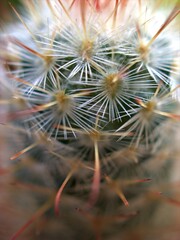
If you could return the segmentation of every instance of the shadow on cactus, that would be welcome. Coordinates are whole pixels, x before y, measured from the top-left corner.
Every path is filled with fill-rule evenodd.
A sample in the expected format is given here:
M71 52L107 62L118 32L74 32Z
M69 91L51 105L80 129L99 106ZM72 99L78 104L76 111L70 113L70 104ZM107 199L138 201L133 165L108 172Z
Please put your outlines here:
M1 174L2 198L0 205L2 213L0 219L4 230L0 230L2 239L89 239L104 240L129 239L164 239L168 236L173 239L178 239L180 220L178 214L180 203L178 165L179 150L178 146L180 125L179 62L178 34L175 29L176 18L180 11L178 4L165 12L158 10L159 2L147 1L108 1L48 0L46 1L24 1L25 7L20 10L11 5L11 9L18 21L3 28L0 39L1 43L0 101L1 107L0 127L2 147L0 176Z

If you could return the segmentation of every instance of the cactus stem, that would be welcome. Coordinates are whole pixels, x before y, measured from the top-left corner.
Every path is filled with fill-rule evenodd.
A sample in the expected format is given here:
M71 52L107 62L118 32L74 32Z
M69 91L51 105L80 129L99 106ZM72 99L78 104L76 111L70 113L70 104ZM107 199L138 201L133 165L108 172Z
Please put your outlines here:
M108 239L162 238L166 236L163 231L166 227L173 231L176 220L176 209L171 214L171 208L180 207L177 190L178 186L173 183L178 180L179 133L180 111L180 93L178 37L178 33L175 19L180 12L179 3L174 3L171 9L164 11L160 5L161 0L56 0L12 0L23 4L24 8L10 4L12 13L17 21L4 26L0 34L0 144L2 149L0 159L0 175L3 179L0 183L3 198L0 202L3 224L6 228L15 227L15 232L2 231L1 238L13 240L29 238L46 239ZM169 222L164 216L172 217ZM77 206L78 213L74 212ZM169 205L165 210L164 205ZM134 218L140 211L140 215ZM157 11L156 6L161 8Z

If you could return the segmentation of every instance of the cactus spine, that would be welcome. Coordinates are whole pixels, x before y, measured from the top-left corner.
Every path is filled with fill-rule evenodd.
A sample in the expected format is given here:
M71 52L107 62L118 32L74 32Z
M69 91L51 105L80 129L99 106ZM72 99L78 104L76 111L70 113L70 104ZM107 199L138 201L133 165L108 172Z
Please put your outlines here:
M161 239L156 231L160 217L157 213L158 202L168 202L174 205L180 205L174 192L170 193L168 188L172 169L179 152L177 144L172 145L172 141L177 142L180 118L178 73L179 69L178 62L179 56L177 34L172 26L179 12L178 4L165 15L150 11L158 7L151 1L85 1L46 0L48 1L26 1L21 15L18 10L11 6L20 23L16 23L8 28L1 35L1 101L2 111L1 122L2 136L13 149L6 154L11 161L7 169L8 181L13 181L15 187L10 189L8 197L10 202L21 207L17 228L11 238L12 240L19 239L23 236L27 239L109 239L148 239L146 235ZM154 227L151 234L148 229L149 225ZM29 208L26 215L24 211L27 204ZM36 223L39 234L34 231ZM165 193L162 197L160 192L162 188ZM154 214L156 221L150 221ZM10 133L14 139L10 139Z

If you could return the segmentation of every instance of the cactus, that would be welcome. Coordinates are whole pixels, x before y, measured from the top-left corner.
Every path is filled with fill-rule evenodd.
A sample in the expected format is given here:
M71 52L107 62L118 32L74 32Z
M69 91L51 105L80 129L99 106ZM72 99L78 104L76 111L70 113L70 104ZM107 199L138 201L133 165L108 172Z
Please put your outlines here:
M19 21L5 27L1 34L1 69L0 73L1 135L3 151L1 165L3 193L1 220L6 230L9 225L13 231L1 233L3 239L98 239L164 239L174 233L174 240L179 233L176 216L180 204L177 191L175 170L178 166L178 138L180 114L179 79L179 56L178 35L175 24L180 10L177 3L171 10L157 11L160 2L120 0L115 1L81 0L52 0L42 1L24 1L25 6L21 12L11 5L12 10ZM166 216L173 221L172 225L167 221ZM11 218L13 208L16 219ZM8 212L3 212L6 207Z

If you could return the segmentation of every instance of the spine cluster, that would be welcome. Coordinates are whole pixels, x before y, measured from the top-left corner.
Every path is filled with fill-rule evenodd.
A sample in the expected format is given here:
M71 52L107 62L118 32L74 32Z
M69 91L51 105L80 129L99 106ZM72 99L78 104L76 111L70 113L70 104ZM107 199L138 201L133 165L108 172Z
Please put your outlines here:
M1 35L1 57L0 90L1 126L7 127L7 132L2 131L2 135L12 147L13 153L8 157L13 163L11 177L16 181L32 187L27 194L35 206L41 206L29 221L33 223L38 218L42 220L42 216L50 217L52 222L47 224L47 231L42 229L42 236L46 239L58 239L61 235L63 239L82 239L89 234L89 239L121 239L129 239L134 236L134 230L127 232L127 226L131 226L131 222L139 222L148 231L143 224L143 213L149 217L155 202L160 200L170 202L169 198L159 194L157 187L167 183L174 160L179 155L177 137L179 129L180 112L179 81L179 50L177 33L172 26L180 12L178 4L165 15L151 11L158 6L153 6L152 1L102 1L84 0L80 1L49 0L45 1L26 1L22 14L14 6L10 6L20 22L7 28ZM29 222L12 236L12 240L18 239L30 224ZM24 194L11 194L20 201L27 201ZM55 215L58 223L63 227L52 230ZM83 226L83 232L79 229L76 219L80 221ZM144 240L144 235L139 228L139 233ZM71 227L67 227L67 222L71 222ZM11 132L15 139L10 139Z

